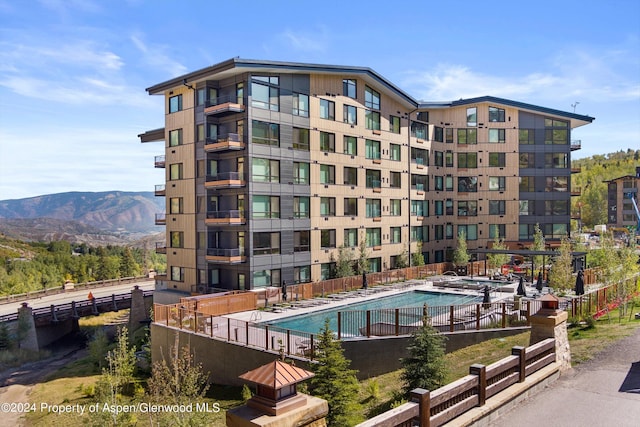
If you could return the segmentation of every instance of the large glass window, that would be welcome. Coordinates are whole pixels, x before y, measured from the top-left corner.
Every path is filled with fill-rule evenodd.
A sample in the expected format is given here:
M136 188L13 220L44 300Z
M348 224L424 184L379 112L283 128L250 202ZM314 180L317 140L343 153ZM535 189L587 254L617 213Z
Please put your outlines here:
M410 231L411 235L410 237L412 242L423 242L428 241L428 230L429 229L424 226L411 226Z
M169 113L174 113L182 110L182 95L177 95L169 98Z
M269 270L255 271L253 274L253 287L256 288L272 286L280 286L281 282L280 278L281 276L281 269L273 269ZM238 274L239 284L243 280L244 274ZM240 284L240 290L245 287L241 284Z
M294 202L293 207L294 218L310 218L310 198L306 196L294 196L293 201Z
M411 215L421 217L428 216L428 201L424 200L411 200Z
M535 190L535 180L533 176L520 176L519 179L519 191L522 192L534 192Z
M470 129L463 128L465 129L458 129L457 132L458 140L458 144L477 144L477 129Z
M335 197L320 197L320 214L322 217L335 216L336 214L335 205L335 201L336 201Z
M321 248L335 248L336 246L336 230L334 229L324 229L326 230L321 230Z
M535 131L532 129L519 129L519 144L522 145L531 145L535 144L535 137L534 139Z
M506 141L505 133L505 129L489 129L489 143L505 143Z
M252 158L252 181L257 182L279 182L280 178L280 165L278 160L259 158Z
M306 266L302 266L294 267L294 283L296 284L303 283L307 283L311 281L311 266L307 265Z
M402 243L401 234L401 227L390 227L390 243L394 244L401 243Z
M445 190L448 191L453 191L454 187L453 180L453 176L451 175L446 175L445 178Z
M309 129L302 128L298 128L294 127L292 137L292 145L293 149L307 151L310 149L309 142Z
M505 110L500 108L490 106L489 109L489 121L492 122L505 122Z
M309 185L309 163L299 162L294 162L293 165L294 180L294 184L298 184Z
M411 188L416 190L419 191L424 191L428 190L428 176L424 175L412 174L411 177Z
M358 179L357 178L357 168L353 167L344 167L344 184L347 185L353 186L357 186Z
M390 179L389 177L390 188L401 188L401 174L400 172L396 172L390 171Z
M343 122L348 124L355 125L357 124L357 110L355 106L345 105L343 105Z
M437 240L443 240L444 236L444 225L440 224L436 224L434 227L434 239ZM436 257L436 261L438 259L437 255Z
M366 231L366 246L369 247L380 246L381 244L381 228L367 228Z
M453 167L454 163L454 161L453 152L448 150L448 151L445 152L445 167Z
M173 214L179 214L183 213L183 200L182 196L177 198L170 198L170 204L169 202L170 208L170 213Z
M379 170L373 170L367 169L366 172L366 188L381 188L381 171Z
M366 129L375 130L380 130L380 113L376 111L366 110L365 111L365 125Z
M171 231L170 234L170 247L173 248L182 248L184 245L184 232L180 231Z
M443 209L444 203L442 200L435 200L434 203L434 207L435 215L438 216L442 216L444 213Z
M390 202L390 216L400 216L401 214L401 200L399 199L391 199Z
M356 198L344 198L344 216L357 216L358 214L358 199Z
M344 243L343 243L345 247L354 247L358 246L358 229L356 228L349 228L344 230Z
M568 176L554 176L552 177L546 177L545 186L545 192L564 192L568 191Z
M323 184L335 184L335 167L336 166L332 165L321 164L320 167L320 183Z
M417 163L419 165L428 165L429 161L428 150L421 149L413 147L411 149L411 160L413 163Z
M569 202L565 200L550 200L552 201L547 200L545 203L545 215L550 216L564 215L568 215L570 212L569 206Z
M177 146L182 144L182 129L177 129L169 131L169 145L172 146Z
M428 125L421 123L415 122L411 122L411 136L412 136L418 139L424 139L424 140L428 139Z
M320 99L320 118L330 120L335 120L335 102L328 100L324 99Z
M519 168L534 168L535 166L535 154L533 153L519 153Z
M320 132L320 150L324 152L335 152L335 134L333 133L324 132Z
M445 143L453 143L454 141L454 129L452 128L446 128L445 131Z
M436 175L435 177L434 175L434 190L437 191L444 191L444 178L445 177Z
M568 161L568 153L545 153L545 168L569 168Z
M293 93L293 109L292 111L293 115L304 117L309 117L309 96L305 94Z
M391 115L389 119L389 125L390 129L388 130L392 133L399 134L401 133L401 126L400 117Z
M261 144L275 146L279 146L279 125L277 124L264 122L253 120L252 123L252 142L256 144Z
M376 218L381 217L381 199L366 199L366 217L369 218Z
M310 251L310 230L302 230L300 231L294 231L294 252L306 252Z
M492 215L505 215L506 209L505 204L506 204L505 200L489 200L489 214Z
M380 110L380 94L376 91L365 85L365 107L375 110Z
M467 225L458 225L458 235L460 235L460 233L464 233L466 237L466 240L470 241L477 240L478 238L478 232L477 227L479 227L475 224L469 224Z
M391 143L390 146L390 160L397 161L401 161L401 147L400 145Z
M381 158L380 147L380 141L376 141L367 139L366 141L365 148L365 157L368 159L379 159Z
M254 232L253 235L253 255L278 254L280 253L280 232Z
M477 216L478 212L477 207L477 201L458 201L458 207L457 216Z
M170 180L179 180L183 178L183 167L182 163L178 163L174 164L171 164L169 168L170 172L169 176Z
M458 177L458 192L477 192L477 177Z
M184 280L184 270L186 270L182 267L171 266L171 280L174 281L183 282Z
M444 153L440 151L434 151L434 165L436 166L440 166L440 167L444 166Z
M505 158L505 153L489 153L489 166L492 167L505 167L506 163Z
M343 79L343 95L355 99L357 96L357 89L356 80L354 79Z
M262 195L254 195L252 198L252 213L254 219L269 218L280 218L280 197L276 196Z
M564 145L568 144L568 133L567 129L545 129L545 145Z
M329 263L322 263L321 266L321 274L320 279L321 281L333 279L335 275L336 264L335 262L331 262Z
M343 148L344 153L350 155L354 156L357 155L357 138L352 136L344 136L344 141L343 139L344 146L344 150Z
M254 81L251 84L252 106L253 107L275 111L279 111L279 100L278 77L260 77L254 76L252 80L258 80L258 82Z
M458 153L458 168L464 169L471 168L477 168L477 152L470 152L468 153Z
M466 112L467 122L467 126L472 127L478 126L477 125L477 108L475 107L469 107L471 108L467 108Z
M500 238L504 238L506 235L506 228L505 224L490 224L489 227L489 235L490 239Z

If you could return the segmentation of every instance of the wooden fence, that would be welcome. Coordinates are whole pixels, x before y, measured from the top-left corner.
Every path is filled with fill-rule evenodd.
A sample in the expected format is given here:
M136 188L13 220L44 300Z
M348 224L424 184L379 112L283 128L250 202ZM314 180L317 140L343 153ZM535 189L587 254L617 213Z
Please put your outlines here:
M554 362L556 358L555 349L555 342L554 338L550 338L528 347L512 347L512 355L492 364L487 366L475 364L470 367L468 375L433 391L421 389L416 389L411 392L411 401L359 424L358 427L409 427L417 424L422 427L436 427L445 424L475 407L484 406L487 399L515 384L524 382L526 377Z

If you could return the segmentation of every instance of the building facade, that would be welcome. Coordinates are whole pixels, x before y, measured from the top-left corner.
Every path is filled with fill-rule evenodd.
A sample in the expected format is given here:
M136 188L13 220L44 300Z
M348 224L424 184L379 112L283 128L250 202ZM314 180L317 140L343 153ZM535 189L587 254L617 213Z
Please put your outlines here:
M629 175L617 178L606 182L608 186L607 199L607 224L612 227L627 228L635 231L640 221L638 217L638 212L634 206L634 200L637 207L640 202L638 195L640 194L640 167L636 167L636 171L635 176Z
M581 146L571 141L571 129L590 123L594 118L488 96L445 103L421 103L369 68L233 59L147 88L149 94L163 96L166 110L164 127L139 135L142 142L165 141L165 155L156 157L156 166L166 169L166 183L156 186L156 195L166 197L166 214L157 216L157 224L166 224L167 242L157 248L167 254L168 276L158 278L158 286L186 292L208 292L214 288L246 289L323 280L333 276L338 258L366 256L370 273L403 266L419 250L427 263L448 261L460 232L465 234L469 249L486 247L497 235L512 243L532 241L535 224L540 224L547 240L557 239L570 232L571 152Z

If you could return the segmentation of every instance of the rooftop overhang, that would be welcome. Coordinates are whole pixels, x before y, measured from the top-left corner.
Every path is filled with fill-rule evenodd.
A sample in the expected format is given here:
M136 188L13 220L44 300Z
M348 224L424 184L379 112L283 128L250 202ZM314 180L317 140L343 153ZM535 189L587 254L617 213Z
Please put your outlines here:
M522 111L526 111L537 114L541 114L546 116L570 121L570 127L573 129L590 123L596 118L563 111L507 99L490 96L479 97L447 102L419 102L418 109L425 110L442 109L468 105L487 104L512 107Z
M165 140L165 128L159 128L157 129L150 130L138 135L141 143L160 141Z

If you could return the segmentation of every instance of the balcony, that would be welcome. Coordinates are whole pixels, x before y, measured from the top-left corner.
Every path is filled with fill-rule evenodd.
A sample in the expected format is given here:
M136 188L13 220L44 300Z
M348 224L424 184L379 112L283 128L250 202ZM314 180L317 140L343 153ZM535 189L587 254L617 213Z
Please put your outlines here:
M238 102L237 96L226 96L224 97L220 97L214 100L209 101L206 105L204 111L205 115L211 115L224 116L226 115L240 113L245 111L245 106Z
M581 196L581 187L575 187L571 189L570 195L573 196Z
M581 140L572 140L570 144L570 150L573 151L580 150L581 148Z
M155 225L166 225L166 214L164 213L156 213L155 216Z
M246 257L244 255L244 250L240 248L231 249L217 248L208 248L207 251L206 260L211 263L226 264L235 264L242 263L246 261Z
M230 151L243 150L245 147L244 141L242 139L238 134L234 133L229 133L225 135L221 135L216 138L207 138L205 142L204 148L205 152L211 152Z
M244 212L239 210L228 210L224 211L213 211L207 212L207 217L205 220L205 225L241 225L245 224Z
M219 173L215 175L207 175L206 177L205 188L209 189L228 188L238 188L243 187L246 185L243 174L236 172L225 172L223 173Z
M571 170L571 174L574 174L581 173L581 167L572 167Z
M154 163L154 167L157 168L165 168L166 164L166 156L164 155L158 155L160 156L155 156Z
M155 188L154 195L157 196L165 196L166 194L166 187L163 183L162 185L156 185Z
M368 177L367 178L367 188L369 188L373 189L373 192L378 193L382 192L381 191L381 180L379 179L372 179Z
M164 242L156 242L155 245L155 252L159 254L166 254L167 249L166 247L166 243Z

